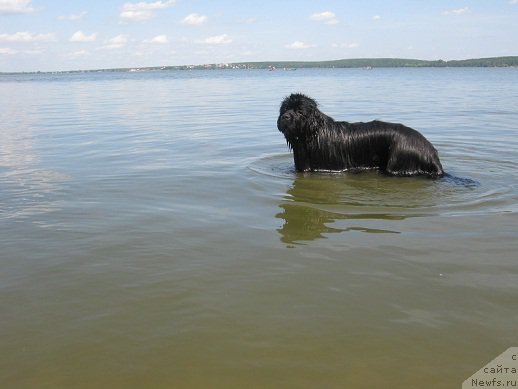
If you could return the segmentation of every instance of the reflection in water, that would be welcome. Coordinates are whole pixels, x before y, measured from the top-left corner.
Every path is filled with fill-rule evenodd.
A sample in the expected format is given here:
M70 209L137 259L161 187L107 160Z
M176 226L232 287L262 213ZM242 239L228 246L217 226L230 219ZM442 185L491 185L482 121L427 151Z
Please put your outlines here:
M431 196L423 196L423 193L429 193L434 184L430 181L417 178L403 179L395 179L391 177L386 177L375 172L368 172L360 174L307 174L297 175L292 186L287 193L285 202L279 205L282 211L275 216L284 220L284 224L278 231L281 235L281 241L290 244L302 241L309 241L325 237L326 233L337 233L351 231L357 231L371 233L399 233L399 231L388 228L379 228L383 221L396 221L423 215L409 210L421 206ZM330 226L338 220L348 220L350 225L346 227Z
M379 214L345 214L330 212L304 205L286 204L282 204L283 211L275 216L285 220L284 225L278 230L281 234L281 241L285 243L294 243L301 240L305 241L323 238L323 233L335 233L349 231L358 231L372 233L400 233L397 231L370 228L359 226L353 226L346 228L335 228L325 225L341 219L346 220L384 219L399 220L406 218L403 216L399 216Z
M58 201L52 195L59 190L63 183L69 180L68 175L44 165L40 154L45 147L38 143L38 127L49 118L39 111L45 111L36 108L41 98L38 94L33 94L17 85L11 89L9 85L3 85L5 95L11 97L6 99L0 112L0 122L2 122L2 141L0 145L0 220L29 218L59 209ZM23 94L15 93L16 88L22 88Z

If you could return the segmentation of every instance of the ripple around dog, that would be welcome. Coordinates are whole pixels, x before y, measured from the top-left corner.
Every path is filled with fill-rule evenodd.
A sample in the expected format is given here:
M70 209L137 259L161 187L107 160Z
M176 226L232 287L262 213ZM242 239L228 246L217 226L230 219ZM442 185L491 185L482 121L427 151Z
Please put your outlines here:
M511 212L514 206L512 200L516 195L512 188L504 186L492 187L471 178L447 174L438 180L429 180L417 177L389 177L375 170L359 172L321 172L297 173L294 168L290 153L266 155L257 159L247 167L257 174L284 181L291 180L290 188L284 196L285 201L299 203L320 208L324 205L336 212L359 212L401 214L456 216L461 215L477 215L489 213Z

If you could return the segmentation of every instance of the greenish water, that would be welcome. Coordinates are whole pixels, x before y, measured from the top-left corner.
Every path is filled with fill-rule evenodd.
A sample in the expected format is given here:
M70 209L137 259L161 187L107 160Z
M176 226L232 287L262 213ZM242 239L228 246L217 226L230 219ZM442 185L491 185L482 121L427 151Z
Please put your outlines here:
M311 69L292 71L203 71L0 76L0 343L0 380L6 388L376 388L460 388L462 381L507 348L518 345L518 170L518 71L514 69ZM296 90L318 99L322 110L338 119L353 121L382 120L402 122L421 131L437 148L449 177L438 180L386 177L373 172L361 174L295 174L291 155L275 125L281 98Z

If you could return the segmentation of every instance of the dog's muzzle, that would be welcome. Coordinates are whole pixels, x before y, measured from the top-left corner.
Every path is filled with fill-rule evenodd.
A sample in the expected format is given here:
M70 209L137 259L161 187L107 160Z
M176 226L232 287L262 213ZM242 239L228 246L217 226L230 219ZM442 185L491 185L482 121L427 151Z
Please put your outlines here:
M289 112L287 112L279 116L277 124L278 129L283 133L284 133L288 132L290 128L293 124L294 118L293 114Z

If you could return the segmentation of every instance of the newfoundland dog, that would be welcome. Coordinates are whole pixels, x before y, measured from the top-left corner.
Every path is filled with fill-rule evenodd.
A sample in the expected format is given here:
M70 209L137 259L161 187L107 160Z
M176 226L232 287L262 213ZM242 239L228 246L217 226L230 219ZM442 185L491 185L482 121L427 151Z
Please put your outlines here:
M337 121L321 112L316 101L302 94L291 94L282 103L277 124L279 131L283 133L289 146L293 151L296 171L337 171L371 169L378 169L387 174L397 176L408 176L421 175L434 178L442 176L444 173L437 151L427 139L417 131L404 125L379 121L351 123L343 121Z

